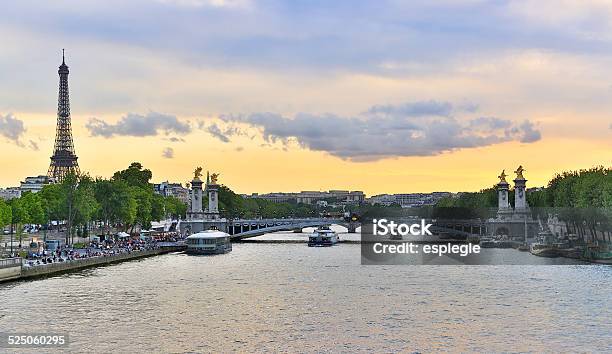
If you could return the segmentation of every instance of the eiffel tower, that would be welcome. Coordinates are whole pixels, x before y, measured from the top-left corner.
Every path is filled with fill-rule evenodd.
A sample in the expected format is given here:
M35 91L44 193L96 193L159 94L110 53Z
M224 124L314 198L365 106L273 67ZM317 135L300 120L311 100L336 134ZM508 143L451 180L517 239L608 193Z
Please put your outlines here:
M59 90L57 120L56 135L54 147L54 151L48 171L47 176L58 182L62 181L66 175L70 173L79 174L80 172L74 147L71 128L70 105L69 100L68 77L69 71L68 67L65 63L64 51L62 48L62 63L58 70L59 78Z

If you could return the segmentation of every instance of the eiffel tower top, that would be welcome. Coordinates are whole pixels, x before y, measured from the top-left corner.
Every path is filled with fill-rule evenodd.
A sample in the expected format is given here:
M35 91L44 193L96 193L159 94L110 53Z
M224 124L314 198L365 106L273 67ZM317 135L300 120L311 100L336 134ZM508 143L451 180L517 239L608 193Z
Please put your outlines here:
M66 50L62 49L62 63L59 68L58 73L61 74L69 74L68 66L65 63L65 51Z

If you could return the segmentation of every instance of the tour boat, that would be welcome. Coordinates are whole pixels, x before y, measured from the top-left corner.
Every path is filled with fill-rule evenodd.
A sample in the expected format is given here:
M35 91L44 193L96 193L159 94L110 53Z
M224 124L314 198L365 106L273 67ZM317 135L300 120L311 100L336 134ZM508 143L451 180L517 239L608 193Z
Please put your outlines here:
M232 250L230 235L224 232L217 230L207 230L188 236L186 239L187 250L185 251L189 254L221 254L229 252Z
M338 242L338 238L337 233L328 228L322 227L314 230L314 231L309 237L308 247L319 247L332 246Z

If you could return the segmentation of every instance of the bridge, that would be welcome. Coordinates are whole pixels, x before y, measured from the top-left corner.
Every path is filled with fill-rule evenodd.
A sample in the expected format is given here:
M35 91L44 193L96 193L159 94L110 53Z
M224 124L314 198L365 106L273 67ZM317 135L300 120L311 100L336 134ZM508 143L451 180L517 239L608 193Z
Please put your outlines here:
M268 233L283 231L292 231L301 232L302 228L335 225L345 226L351 232L355 232L359 224L354 222L343 220L345 219L319 218L298 218L296 219L256 219L234 220L228 220L226 227L226 232L230 234L233 241L259 236Z
M430 230L438 234L443 235L466 237L481 236L486 235L486 231L487 229L485 221L480 219L437 219L428 221L433 224Z
M232 240L239 240L264 235L262 234L284 231L292 231L301 232L302 229L309 227L316 227L334 225L338 225L346 227L350 233L354 233L361 224L355 220L349 220L342 218L298 218L294 219L258 219L228 220L225 231L231 235ZM481 236L486 234L486 224L484 220L474 219L437 219L425 221L432 224L431 231L435 234L456 238L465 238L477 236Z
M487 226L485 221L480 219L432 219L426 218L424 220L425 224L432 224L428 229L432 234L441 236L443 239L448 238L448 239L463 240L477 238L486 234ZM421 218L412 216L410 217L403 217L395 218L391 217L388 219L399 223L412 224L421 222ZM368 228L367 234L371 234L372 230Z
M349 233L353 233L361 225L359 215L353 214L347 215L343 218L338 217L316 218L260 219L227 219L221 216L219 209L219 190L220 186L217 182L218 175L214 173L206 183L206 190L202 189L204 183L200 178L202 174L202 168L197 168L194 173L194 177L191 183L192 187L190 209L187 213L185 220L181 220L176 227L183 236L209 229L221 230L230 234L233 241L262 235L268 233L283 231L300 231L305 227L317 227L335 224L347 227ZM430 230L438 234L465 238L486 234L486 225L484 221L476 220L427 219L427 223L433 224ZM208 207L204 209L202 196L203 192L208 192ZM416 216L412 216L407 219L416 219Z

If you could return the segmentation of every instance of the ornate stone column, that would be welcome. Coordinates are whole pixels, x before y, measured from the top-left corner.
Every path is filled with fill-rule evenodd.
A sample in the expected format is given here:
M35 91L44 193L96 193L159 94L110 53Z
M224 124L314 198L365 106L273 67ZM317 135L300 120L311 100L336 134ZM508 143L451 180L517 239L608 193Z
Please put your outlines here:
M505 212L509 210L510 206L508 197L509 183L505 179L506 175L504 169L498 178L500 178L500 182L497 184L498 196L498 212Z
M515 172L517 175L516 179L514 179L515 187L515 211L519 212L520 211L524 211L528 208L528 204L526 198L526 180L523 175L524 170L522 166L519 166Z
M210 181L207 186L208 198L208 213L215 214L219 214L218 203L218 195L219 185L217 184L218 174L214 172L210 177Z
M191 200L191 212L195 214L196 213L203 213L202 202L202 187L203 183L201 179L200 180L202 168L198 167L194 173L194 177L191 183L192 187Z

